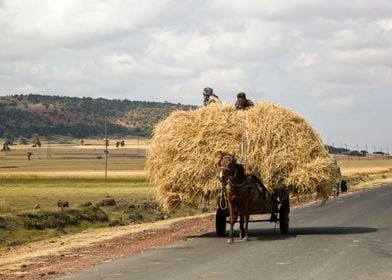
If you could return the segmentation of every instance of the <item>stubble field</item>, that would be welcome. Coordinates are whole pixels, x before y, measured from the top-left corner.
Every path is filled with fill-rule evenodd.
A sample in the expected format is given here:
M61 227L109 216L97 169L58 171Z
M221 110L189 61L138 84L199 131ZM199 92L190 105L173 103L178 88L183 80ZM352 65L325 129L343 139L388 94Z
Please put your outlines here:
M112 141L108 148L107 181L105 177L105 148L103 140L84 140L84 146L78 141L60 144L49 143L44 141L40 148L29 145L13 145L10 151L0 151L0 247L16 245L61 234L76 232L93 227L104 227L114 221L116 225L147 222L198 213L202 210L189 207L170 212L163 212L154 199L154 189L146 179L144 167L149 144L149 139L131 139L125 140L125 147L116 147L116 141ZM387 181L392 177L392 159L377 157L357 158L342 156L335 156L336 160L341 167L342 173L348 180L350 188L376 180ZM45 217L52 215L56 216L61 211L57 206L57 201L61 199L69 201L70 207L85 211L81 205L90 202L94 205L108 198L116 199L117 205L101 207L108 217L106 221L82 221L78 224L64 225L57 225L41 228L40 213L45 212ZM21 219L26 217L34 219L34 224ZM28 152L32 153L30 160L26 157Z
M175 211L167 212L162 211L154 199L154 189L146 180L144 168L149 140L141 139L127 139L124 147L116 147L116 141L109 143L107 165L107 178L105 174L105 147L102 140L85 140L83 145L78 142L63 144L48 144L44 142L40 148L29 145L13 145L10 151L0 151L0 251L3 246L13 246L66 233L78 232L88 228L105 227L109 225L126 225L132 223L152 222L158 220L199 213L198 209L187 207ZM80 206L90 202L93 206L105 200L113 198L117 205L101 206L108 219L95 220L96 213L86 213L86 207ZM57 200L68 200L71 209L76 209L78 215L94 215L78 223L68 224L68 220L72 221L74 213L62 212L57 205ZM56 220L49 225L42 219L49 219ZM32 153L29 161L27 156L28 152ZM65 216L59 218L59 213Z

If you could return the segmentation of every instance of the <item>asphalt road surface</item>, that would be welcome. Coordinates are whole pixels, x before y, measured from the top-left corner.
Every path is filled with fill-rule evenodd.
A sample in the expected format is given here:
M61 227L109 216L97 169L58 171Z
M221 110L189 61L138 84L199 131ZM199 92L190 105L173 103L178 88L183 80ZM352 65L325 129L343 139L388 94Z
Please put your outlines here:
M280 235L279 228L270 223L250 223L250 241L235 240L234 244L226 244L226 238L217 238L214 233L174 243L170 246L157 249L111 263L99 265L75 274L63 276L59 279L162 279L234 279L238 280L253 279L278 279L303 280L310 279L324 280L388 279L392 279L392 185L350 194L328 201L325 205L315 204L291 210L290 219L290 234Z

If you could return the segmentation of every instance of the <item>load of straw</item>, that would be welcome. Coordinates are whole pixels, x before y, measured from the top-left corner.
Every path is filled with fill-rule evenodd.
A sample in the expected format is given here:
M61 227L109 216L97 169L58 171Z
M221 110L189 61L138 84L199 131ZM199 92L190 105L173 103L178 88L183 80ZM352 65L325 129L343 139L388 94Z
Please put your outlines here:
M268 189L275 192L283 188L298 196L310 194L317 192L319 196L327 198L335 183L334 172L335 166L324 147L322 140L305 119L296 113L281 106L270 102L263 102L246 111L236 110L231 106L226 104L213 104L194 111L181 111L173 112L169 117L158 124L155 129L146 165L148 175L150 180L157 188L157 199L165 209L171 209L182 203L197 205L206 200L214 200L217 196L221 187L218 177L219 171L217 164L222 152L235 154L240 163L244 164L247 170L254 173L261 178Z

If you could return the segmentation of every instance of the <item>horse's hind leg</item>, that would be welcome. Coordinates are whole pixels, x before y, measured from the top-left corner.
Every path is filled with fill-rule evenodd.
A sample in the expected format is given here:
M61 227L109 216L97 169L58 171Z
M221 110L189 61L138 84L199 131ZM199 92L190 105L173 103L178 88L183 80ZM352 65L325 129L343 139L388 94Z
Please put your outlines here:
M249 211L246 211L245 218L245 235L243 239L247 241L248 239L248 230L249 216L250 216Z
M245 220L245 227L243 231L242 239L247 241L248 239L248 226L250 213L249 212L249 204L247 203L243 208L244 211L242 215L242 219L244 216Z

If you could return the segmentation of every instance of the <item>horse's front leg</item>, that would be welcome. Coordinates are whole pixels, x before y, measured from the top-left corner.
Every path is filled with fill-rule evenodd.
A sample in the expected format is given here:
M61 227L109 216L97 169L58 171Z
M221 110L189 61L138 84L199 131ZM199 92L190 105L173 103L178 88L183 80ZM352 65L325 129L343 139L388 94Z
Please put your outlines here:
M229 234L228 243L232 243L234 240L233 236L234 230L234 226L237 221L238 215L235 211L234 212L230 220L230 230Z
M233 208L229 206L230 223L230 228L229 235L227 241L228 243L232 243L234 241L233 237L233 233L234 225L236 221L237 217L235 215Z
M241 208L240 219L240 239L244 238L245 234L244 223L244 212L243 214L242 210Z

